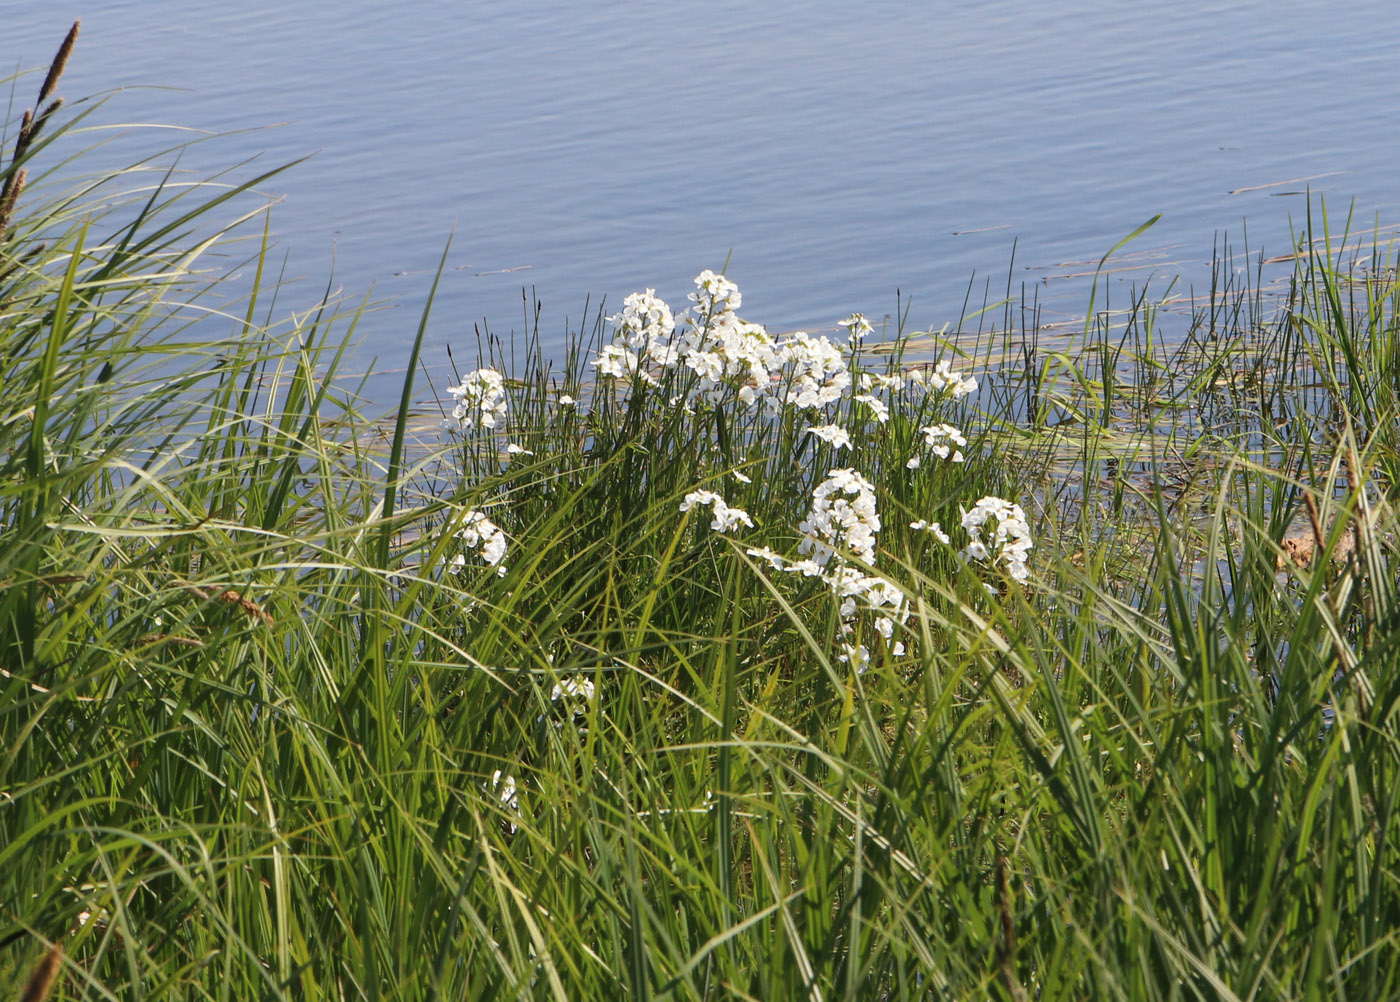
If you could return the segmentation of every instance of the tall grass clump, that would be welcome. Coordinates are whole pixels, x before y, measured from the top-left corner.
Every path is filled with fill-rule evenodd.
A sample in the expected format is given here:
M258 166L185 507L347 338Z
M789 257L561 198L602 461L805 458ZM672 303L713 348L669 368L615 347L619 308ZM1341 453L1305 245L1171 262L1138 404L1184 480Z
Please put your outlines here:
M857 313L834 335L776 334L744 318L734 283L704 271L684 312L643 291L548 355L536 320L511 343L484 332L473 360L434 380L444 434L427 434L411 377L431 318L425 310L395 414L366 419L339 371L346 344L375 315L322 301L279 322L264 235L235 286L217 265L259 214L255 185L127 187L128 172L75 192L22 185L55 137L75 134L84 113L44 112L9 129L0 180L17 192L0 250L0 982L15 998L282 999L1203 999L1400 997L1397 883L1397 584L1391 490L1396 460L1395 261L1309 220L1289 285L1264 296L1224 260L1179 339L1160 334L1171 301L1135 294L1127 312L1098 314L1067 344L1005 329L958 343L907 330L903 315L881 339Z

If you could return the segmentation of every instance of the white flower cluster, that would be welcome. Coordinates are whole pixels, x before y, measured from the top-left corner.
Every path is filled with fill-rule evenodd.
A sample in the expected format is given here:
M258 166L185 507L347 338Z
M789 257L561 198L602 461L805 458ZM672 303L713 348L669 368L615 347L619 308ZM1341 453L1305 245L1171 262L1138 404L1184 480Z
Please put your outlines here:
M872 332L872 326L864 315L860 313L853 313L846 320L840 321L839 325L847 328L849 333L849 341L852 345L857 344Z
M443 423L446 427L465 430L478 426L484 428L494 428L498 418L504 417L508 410L502 376L496 369L480 368L469 373L464 377L460 385L447 387L447 391L456 401L450 420Z
M967 439L956 426L945 423L923 427L924 444L937 458L950 459L954 463L962 463L965 459L964 455L957 447L967 445ZM921 464L921 457L916 453L905 465L910 469L918 469Z
M852 384L852 378L840 348L824 337L813 338L802 332L798 332L783 345L784 359L789 368L786 397L790 404L799 409L815 409L837 401Z
M954 372L949 361L880 375L855 368L860 343L874 330L866 317L856 312L840 323L848 335L845 344L799 332L780 338L737 315L743 300L736 283L707 269L696 277L690 308L677 316L652 288L626 297L621 311L609 318L615 332L612 342L602 347L592 362L600 378L661 387L663 375L675 388L669 402L688 411L731 401L745 406L762 421L803 412L805 432L837 450L852 447L852 426L832 423L839 413L861 421L889 422L894 412L935 393L957 399L977 391L977 380ZM845 658L863 671L870 653L851 636L860 617L873 614L875 627L897 655L905 650L893 637L910 612L903 593L873 570L880 522L873 484L855 469L835 469L815 488L808 517L801 523L797 559L789 559L766 547L747 551L782 571L822 579L839 602ZM683 497L680 512L709 505L713 531L728 533L754 524L746 511L730 507L717 492L697 488ZM963 462L967 438L953 425L933 424L923 427L923 447L906 465L916 469L927 452L954 463ZM1022 555L1018 567L1024 567L1024 552L1013 539L1009 553ZM947 543L947 534L935 523L930 529ZM749 477L731 470L736 479L748 483Z
M970 541L960 554L965 560L986 561L1004 560L1010 577L1024 583L1029 577L1027 559L1033 543L1025 514L1020 505L992 496L986 496L979 500L973 509L963 514L961 524L968 534ZM994 529L988 541L983 534L989 520L993 521Z
M553 687L550 698L553 703L562 700L579 700L586 703L592 701L596 693L596 687L594 682L582 675L563 678Z
M891 403L880 394L892 397L909 389L916 394L928 391L920 370L912 370L908 373L898 372L886 374L867 372L860 372L857 385L860 392L852 396L853 401L867 406L880 424L888 423L891 413Z
M517 787L515 778L509 774L503 774L502 770L496 769L493 774L489 791L496 793L502 806L519 817L520 811ZM518 825L513 821L507 822L510 833L514 834L518 829Z
M864 404L869 407L880 424L888 422L890 415L890 406L874 394L856 394L852 399L856 402Z
M939 361L934 369L917 369L909 374L910 382L924 385L931 391L936 392L949 391L954 398L960 398L976 391L978 386L976 379L971 376L964 378L953 372L950 363L945 359Z
M697 506L712 505L713 518L710 526L712 530L723 533L728 532L742 524L750 528L755 525L746 511L728 506L723 497L714 492L702 489L688 493L682 501L680 512L684 513Z
M669 356L669 343L675 328L675 321L669 306L654 294L653 288L641 293L633 293L625 298L622 311L608 318L615 328L614 342L602 348L593 363L600 375L629 381L637 376L651 385L659 385L650 368Z
M464 516L462 525L453 535L462 539L468 549L476 551L487 565L495 567L499 576L505 576L506 568L503 562L507 549L507 541L503 532L484 512L470 509ZM450 562L451 569L460 570L465 567L466 557L458 553Z
M929 522L926 520L920 519L910 523L910 529L917 531L929 531L945 545L951 545L951 539L942 528L939 522Z
M716 403L732 390L746 407L762 407L767 414L776 416L789 406L806 411L836 402L853 383L848 361L840 346L823 337L813 337L800 332L779 342L760 325L747 322L736 315L743 298L734 282L707 270L695 278L696 292L689 294L694 307L679 326L665 303L650 290L627 297L622 311L610 318L615 330L614 341L601 349L593 363L600 375L626 381L636 379L658 386L657 372L668 369L688 370L695 378L686 395L688 407L699 401ZM845 322L857 340L870 330L863 318L856 315Z
M622 345L616 343L602 348L593 363L600 375L621 380L629 380L639 376L645 381L653 385L659 385L655 377L651 375L644 363L644 356Z
M624 299L622 312L608 318L614 326L618 338L635 351L648 352L659 342L670 338L675 328L675 321L668 304L654 294L654 289L648 288L644 293L632 293Z
M838 451L844 447L850 447L851 441L849 434L844 428L835 424L813 426L808 428L806 433L812 435L829 443Z
M742 297L737 285L722 275L717 275L707 268L695 278L696 292L689 294L688 299L696 305L702 315L707 316L722 312L732 312L738 310L742 304Z
M589 706L596 698L596 687L594 682L582 675L562 678L553 688L550 695L551 702L570 714L576 723L587 714ZM555 727L562 726L562 721L556 721Z
M836 469L814 491L810 514L798 527L805 534L798 548L805 559L790 562L767 547L747 550L749 554L765 560L775 569L823 579L840 602L841 636L848 636L862 610L875 614L874 628L888 641L892 640L896 625L905 621L909 614L904 595L885 579L847 561L853 557L870 566L875 560L876 535L881 528L873 485L854 469ZM842 660L852 663L859 672L869 666L869 648L842 640ZM906 651L902 642L893 642L890 649L897 657Z
M844 555L848 552L868 565L874 563L876 536L881 527L873 484L853 468L830 470L827 478L815 488L810 514L798 527L805 535L799 546L799 553L810 556L819 566L825 567L838 550Z
M549 698L557 715L553 723L554 728L562 727L565 722L562 718L565 714L577 724L587 715L589 707L594 701L597 695L597 688L594 682L582 673L561 677L552 688ZM538 722L546 721L548 714L542 714L537 717ZM551 654L548 659L552 663L554 659ZM586 733L586 729L581 728L580 733Z
M612 343L602 347L592 363L601 377L659 387L661 372L672 369L692 377L678 403L690 408L699 403L717 404L731 392L745 405L774 418L789 408L806 411L820 410L841 400L855 384L850 354L873 327L859 312L840 322L849 332L846 346L801 332L776 340L763 326L742 320L736 313L743 300L735 282L707 270L696 277L691 310L677 318L652 289L627 296L620 312L609 318L616 332ZM957 375L945 359L933 367L886 375L859 373L859 391L852 399L868 408L880 424L890 420L891 403L880 394L947 392L955 399L977 390L976 379ZM814 432L840 448L838 435Z

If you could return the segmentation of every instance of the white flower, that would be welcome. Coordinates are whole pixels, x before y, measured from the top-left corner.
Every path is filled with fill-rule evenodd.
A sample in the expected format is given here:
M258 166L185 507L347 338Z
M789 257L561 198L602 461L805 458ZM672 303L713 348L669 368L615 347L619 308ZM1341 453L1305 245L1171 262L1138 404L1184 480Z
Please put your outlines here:
M863 403L870 407L874 413L879 423L886 423L890 416L890 409L888 405L877 397L870 394L860 394L852 398L857 402Z
M786 402L800 409L817 408L836 401L852 383L852 377L841 351L825 337L813 338L799 331L781 346L781 355L788 372L789 391Z
M732 470L731 475L738 481L745 484L752 484L752 479L745 474L737 470Z
M505 535L485 513L475 510L465 512L461 527L453 534L464 541L468 549L475 550L487 565L496 567L498 575L504 576L506 568L502 562L507 551L507 543ZM459 570L465 566L465 558L458 554L451 562L452 569Z
M925 530L930 532L943 543L946 545L951 545L951 539L943 530L938 522L930 522L921 519L910 523L910 528L916 530L921 531Z
M630 348L644 355L652 351L658 342L669 338L674 331L675 323L669 305L654 295L654 289L648 289L643 293L632 293L624 299L622 312L608 318L614 326L618 340Z
M504 774L498 769L493 772L490 789L497 794L500 804L512 812L518 817L520 813L517 787L515 779L512 775ZM513 835L518 829L517 823L512 821L508 822L509 830Z
M844 643L841 646L842 653L839 657L840 662L852 664L858 674L863 674L870 666L870 651L866 646L862 645L855 646Z
M962 553L963 559L981 561L1000 558L1006 565L1007 571L1013 579L1022 582L1029 580L1027 559L1033 543L1025 514L1020 505L992 496L986 496L979 500L972 510L964 513L961 521L971 540ZM995 527L990 541L983 539L984 529L990 520Z
M698 505L712 504L723 499L714 492L702 489L688 493L683 500L679 510L683 513Z
M635 376L639 376L646 382L654 386L659 385L658 381L643 367L641 359L637 353L624 346L617 344L605 345L592 363L601 375L618 379L631 379Z
M967 440L957 427L948 424L938 424L921 428L925 444L934 455L940 458L949 459L955 463L964 462L964 456L961 451L955 451L954 446L966 446ZM910 468L916 468L917 464L910 466L906 464Z
M692 369L703 379L717 382L724 376L724 359L716 352L695 350L688 353L685 358L685 364Z
M768 562L774 570L783 570L785 562L783 557L782 557L767 546L759 548L750 548L745 551L748 555L757 557Z
M507 407L502 375L494 369L483 368L467 373L460 385L448 387L448 391L456 401L452 414L457 429L469 429L475 426L494 429L497 419L506 415ZM449 427L453 427L452 422L443 422Z
M809 516L798 527L805 535L799 546L799 552L810 557L823 567L838 549L845 555L855 556L867 563L874 563L875 535L880 530L880 520L876 511L874 486L854 469L829 470L828 478L815 488Z
M517 443L509 443L506 448L508 455L518 455L533 456L534 452L525 448Z
M977 391L977 380L972 377L963 378L952 371L950 363L945 359L938 362L933 370L918 370L917 379L914 372L910 374L910 382L924 385L936 392L948 390L955 399Z
M576 400L571 395L565 394L561 394L558 399L558 404L561 406L573 406L576 404Z
M849 342L854 345L858 343L872 331L872 327L864 315L860 313L853 313L846 320L840 321L839 325L847 328L849 332Z
M695 303L702 316L707 318L719 312L733 312L740 308L742 301L737 285L708 269L701 272L693 281L698 290L687 297Z
M742 524L752 528L754 524L747 512L741 509L729 507L721 496L714 492L702 489L687 494L680 505L680 512L684 513L697 506L704 505L712 505L713 518L710 526L712 530L723 533L730 531Z
M550 697L551 701L556 702L562 699L580 699L585 702L591 702L596 694L596 687L594 682L582 675L575 676L561 679L552 689Z
M837 424L826 425L809 427L806 432L832 444L836 450L852 445L848 432Z

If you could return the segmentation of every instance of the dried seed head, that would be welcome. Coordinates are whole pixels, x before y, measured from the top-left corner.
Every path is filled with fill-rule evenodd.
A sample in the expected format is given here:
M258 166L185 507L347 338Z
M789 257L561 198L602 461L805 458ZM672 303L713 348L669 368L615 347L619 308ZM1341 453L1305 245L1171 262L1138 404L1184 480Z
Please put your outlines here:
M24 169L20 169L8 179L4 187L0 189L0 240L3 238L11 220L16 202L25 185L27 173Z
M37 103L41 106L57 86L70 56L80 30L80 20L75 20L58 51L41 86Z
M43 1002L48 998L61 967L62 949L59 943L55 941L32 973L21 996L21 1002Z
M31 139L33 124L33 109L26 109L22 116L11 159L12 164L20 160L26 151ZM6 187L9 187L8 181Z

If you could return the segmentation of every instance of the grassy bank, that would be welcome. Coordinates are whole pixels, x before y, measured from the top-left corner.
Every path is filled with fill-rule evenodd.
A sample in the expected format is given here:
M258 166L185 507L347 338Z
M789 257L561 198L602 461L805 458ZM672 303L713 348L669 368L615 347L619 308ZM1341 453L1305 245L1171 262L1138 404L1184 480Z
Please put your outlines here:
M1333 251L1317 218L1283 296L1267 300L1223 266L1183 339L1164 345L1150 295L1055 344L1005 330L930 355L924 331L862 331L860 317L827 337L777 336L743 319L738 289L706 272L685 315L643 293L552 358L528 330L511 352L489 339L454 373L435 358L444 432L415 443L412 376L388 422L360 414L337 369L363 315L324 303L287 313L258 255L256 290L232 305L205 261L261 221L254 186L124 191L120 175L98 190L20 190L0 247L0 985L60 998L239 999L1200 999L1400 997L1397 831L1400 629L1391 491L1397 459L1397 290L1393 259ZM0 161L0 183L41 171L47 140L73 124L42 99L46 130Z

